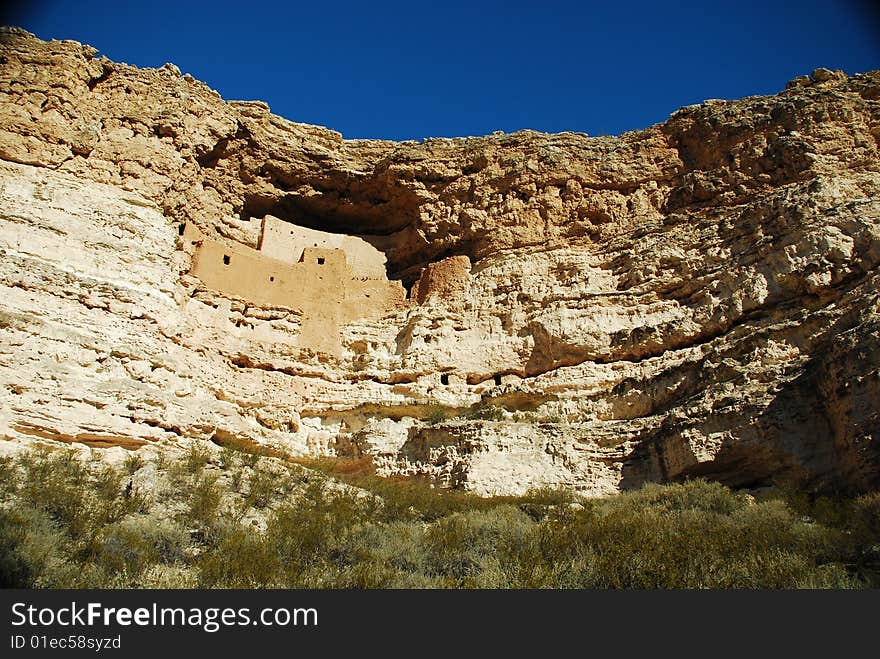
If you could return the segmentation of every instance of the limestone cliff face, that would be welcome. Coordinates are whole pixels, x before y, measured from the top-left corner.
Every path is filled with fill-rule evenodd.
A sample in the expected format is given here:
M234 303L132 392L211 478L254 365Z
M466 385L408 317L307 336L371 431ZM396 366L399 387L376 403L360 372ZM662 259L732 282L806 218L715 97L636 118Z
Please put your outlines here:
M420 473L489 495L563 483L588 494L610 493L648 482L702 475L733 485L757 485L792 476L818 487L864 490L880 486L880 71L852 76L820 69L776 96L707 102L678 110L666 123L613 138L531 132L417 142L346 140L332 130L289 122L258 102L228 102L172 65L144 70L109 61L77 42L44 42L20 30L6 29L0 40L0 435L11 441L55 440L126 446L240 435L296 453L374 455L382 473ZM208 287L193 271L193 250L182 225L230 249L260 250L265 216L279 218L305 235L338 235L337 245L370 243L385 259L387 278L409 288L408 300L380 307L362 298L328 324L333 351L307 337L320 335L324 316L307 306L269 306L258 292L241 297Z

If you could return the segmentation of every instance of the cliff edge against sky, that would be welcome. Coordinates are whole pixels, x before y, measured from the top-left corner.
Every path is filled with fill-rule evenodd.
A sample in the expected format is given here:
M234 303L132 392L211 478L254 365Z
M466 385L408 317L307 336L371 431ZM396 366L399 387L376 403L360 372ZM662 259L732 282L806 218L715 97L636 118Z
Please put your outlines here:
M440 483L494 495L563 484L590 496L697 475L751 488L789 478L819 489L866 491L880 485L880 71L853 76L820 69L774 96L707 102L678 110L663 124L613 137L532 132L412 142L345 140L336 132L275 117L264 103L226 100L172 65L147 70L112 62L76 41L46 42L13 27L0 33L0 432L7 447L57 441L128 448L241 438L300 455L372 456L381 474L423 474ZM260 272L260 282L244 282L241 272ZM222 260L199 269L201 256ZM234 271L241 258L256 266Z

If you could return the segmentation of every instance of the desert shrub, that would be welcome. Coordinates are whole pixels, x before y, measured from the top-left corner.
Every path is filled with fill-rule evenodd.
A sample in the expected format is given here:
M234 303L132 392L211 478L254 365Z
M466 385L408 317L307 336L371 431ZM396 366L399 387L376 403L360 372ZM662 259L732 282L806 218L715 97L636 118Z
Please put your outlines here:
M392 567L377 561L364 561L348 566L326 569L321 575L308 575L307 582L313 584L313 587L361 589L394 588L398 578L399 572Z
M501 545L498 550L499 558L511 588L544 588L583 587L576 573L578 566L589 563L590 550L583 540L596 520L592 507L577 509L567 506L555 507L538 522L533 525L530 531L516 544ZM526 511L532 512L529 506Z
M574 570L565 574L567 584L580 587L601 588L791 588L804 584L833 582L840 583L841 565L834 561L839 538L836 532L818 524L806 524L780 501L749 505L746 499L718 485L700 482L680 485L647 487L632 494L606 500L594 509L571 512L569 523L562 525L559 520L548 520L538 546L542 550L523 554L534 564L546 563L549 556L565 560L566 552ZM859 584L851 579L845 582L851 587ZM560 583L547 583L553 588Z
M166 497L183 503L186 512L182 514L184 518L188 516L193 524L198 522L194 517L204 514L206 519L211 516L210 512L212 495L219 474L210 472L207 468L211 461L211 456L209 450L197 442L193 442L183 456L175 461L168 464L164 471L168 481L168 487L165 493Z
M749 502L745 496L734 492L721 484L698 479L672 485L647 484L638 490L607 499L604 503L611 509L628 509L648 507L658 511L677 512L691 510L723 514L728 514L746 507Z
M801 589L845 589L860 588L864 586L876 588L877 582L870 585L857 579L841 564L820 565L813 569L808 570L806 574L796 577L795 583L791 587ZM757 587L763 589L763 585Z
M565 489L540 489L519 497L481 498L466 492L441 490L420 479L379 479L369 459L313 461L324 473L363 489L347 487L319 473L291 464L289 471L268 466L259 454L226 449L213 470L206 448L194 445L184 458L164 470L171 489L149 500L127 484L145 465L128 460L121 470L82 461L75 451L34 449L0 463L0 582L1 586L39 587L432 588L836 588L880 586L880 494L855 498L792 496L778 490L758 501L715 483L697 480L671 485L651 485L618 496L584 501Z
M132 585L133 588L165 589L193 589L200 588L196 572L188 566L182 563L174 564L157 563L151 566L139 577L138 582Z
M290 477L280 476L258 468L251 472L248 482L248 492L242 503L246 506L261 509L265 508L277 499L281 497L291 489Z
M90 529L95 529L107 524L111 524L129 514L145 511L146 503L144 496L134 488L130 480L128 485L123 484L122 474L110 467L105 466L90 478L87 490L90 496L86 497L86 505L90 511L89 518Z
M871 542L880 542L880 493L875 493L864 495L853 500L847 509L849 514L847 524L857 535Z
M223 470L229 470L235 468L239 463L238 452L228 447L223 447L220 452L218 460L220 468Z
M455 411L441 405L434 405L429 408L425 417L425 422L430 425L436 425L441 423L454 416Z
M502 546L502 555L509 556L516 552L532 529L535 522L526 514L513 506L499 506L489 510L454 513L439 520L428 528L422 544L428 574L446 577L448 585L471 587L487 586L480 577L488 568L500 574L496 552ZM503 581L506 585L506 580L496 576L495 581Z
M252 452L243 452L240 456L241 462L243 467L250 468L254 468L258 463L260 459L260 454Z
M46 512L24 505L11 510L0 510L0 577L4 587L38 588L43 587L56 588L67 587L74 582L78 568L70 559L68 552L69 541Z
M197 442L193 442L189 447L183 457L175 461L168 467L167 472L176 486L181 487L200 478L203 472L211 460L211 455L207 448L201 445Z
M850 543L848 549L853 571L868 585L872 588L880 588L880 493L875 493L857 498L852 502L846 528Z
M25 541L26 531L21 522L20 515L0 508L0 588L30 588L33 582L33 573L32 568L21 550Z
M592 504L577 501L577 497L572 489L543 487L530 489L526 494L519 497L512 497L511 501L516 503L520 509L527 513L535 520L541 520L549 514L562 510L574 505L581 507Z
M220 506L223 494L218 484L218 476L214 474L206 474L202 473L193 483L187 495L185 508L180 517L181 521L197 530L203 538L209 536L219 521L220 513Z
M538 488L532 488L523 495L514 499L521 505L558 506L565 506L576 502L577 498L573 490L566 488L540 487Z
M70 450L60 450L54 453L42 448L35 448L21 455L18 462L22 472L21 486L19 496L23 503L42 511L62 527L70 531L71 535L79 536L88 530L88 510L85 499L88 482L88 472L74 452Z
M813 501L798 500L797 512L809 519L838 531L832 550L837 551L851 572L867 585L874 588L880 587L880 493L871 493L854 498L830 497L820 497Z
M17 469L11 456L0 456L0 501L15 494L18 488L18 476Z
M225 448L220 452L219 465L221 470L226 475L231 491L238 493L242 491L246 467L238 452Z
M326 563L354 528L363 523L367 523L375 505L369 498L360 497L355 493L317 481L308 486L305 494L296 501L280 506L269 519L265 536L268 542L277 549L287 587L321 587L312 584L316 581L322 581L314 573L315 568Z
M266 537L242 526L234 525L225 528L215 545L208 551L200 555L197 561L199 587L208 588L216 587L231 588L265 588L274 586L281 572L278 552L267 541Z
M476 419L494 421L500 421L505 419L505 408L484 402L481 402L470 408L466 414L466 418L471 419Z
M137 453L134 452L127 456L123 464L124 471L127 475L132 476L138 471L146 465L145 461L143 457Z
M332 560L339 570L335 587L355 588L378 587L400 588L403 584L418 581L424 585L430 583L430 579L421 577L424 573L424 553L421 547L425 529L421 523L407 522L393 522L386 524L368 524L354 528L335 546ZM370 568L359 570L363 565Z
M183 528L166 519L149 516L133 516L103 528L100 537L100 542L95 561L111 572L122 572L135 580L147 569L158 563L171 564L184 561L186 557L186 549L189 544L189 535Z

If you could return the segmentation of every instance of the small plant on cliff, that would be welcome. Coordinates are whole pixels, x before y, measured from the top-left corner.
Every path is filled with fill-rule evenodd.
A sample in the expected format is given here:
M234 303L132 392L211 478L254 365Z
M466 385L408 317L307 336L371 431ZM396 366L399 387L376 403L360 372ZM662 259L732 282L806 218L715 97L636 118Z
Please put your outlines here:
M466 417L470 419L474 419L494 421L501 421L505 419L505 408L482 401L471 408L467 413Z
M440 405L435 405L430 408L426 417L425 420L429 425L436 425L445 421L453 415L448 408Z
M8 456L0 456L0 482L7 484L3 491L13 494L17 489L17 470L12 457Z
M124 470L129 476L133 475L146 465L145 461L142 456L137 453L131 453L125 460L123 464Z
M215 529L220 517L223 493L218 485L218 477L214 474L202 474L193 484L188 494L185 509L181 516L181 521L194 529L202 539L207 538Z
M251 473L248 483L248 493L244 500L245 506L252 506L259 509L265 508L277 497L282 494L278 477L266 471L256 469Z

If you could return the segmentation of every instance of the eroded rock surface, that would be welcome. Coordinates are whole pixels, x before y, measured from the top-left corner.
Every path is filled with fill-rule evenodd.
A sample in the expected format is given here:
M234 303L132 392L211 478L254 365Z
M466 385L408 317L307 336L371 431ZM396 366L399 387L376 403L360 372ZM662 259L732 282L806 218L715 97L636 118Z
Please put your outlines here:
M345 140L335 131L284 120L260 102L227 101L177 68L141 69L109 61L79 42L44 42L21 30L0 33L0 434L12 441L53 440L128 447L239 435L301 454L373 454L382 473L418 473L486 494L522 492L531 487L569 485L586 494L602 494L657 481L702 475L745 487L793 477L818 487L866 491L880 483L880 71L852 76L820 69L777 95L682 108L662 124L616 137L533 133L404 142ZM261 245L267 215L342 249L368 244L384 256L386 285L403 284L410 296L380 308L369 300L333 318L328 331L312 306L268 306L258 291L241 297L210 288L193 271L193 249L182 225L220 245L287 258ZM382 276L372 255L363 280Z

